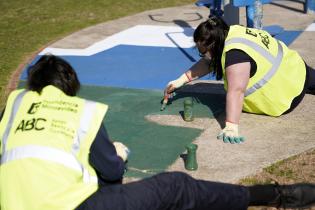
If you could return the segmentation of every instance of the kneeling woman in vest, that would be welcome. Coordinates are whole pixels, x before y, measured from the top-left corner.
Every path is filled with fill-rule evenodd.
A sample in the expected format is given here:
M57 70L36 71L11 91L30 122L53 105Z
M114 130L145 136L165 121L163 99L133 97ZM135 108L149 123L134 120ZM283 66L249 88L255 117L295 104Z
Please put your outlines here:
M127 157L127 147L118 142L111 143L102 122L107 110L107 105L83 99L75 96L80 86L76 73L68 63L60 58L50 55L46 55L41 57L37 63L29 68L28 72L27 89L14 90L9 97L0 123L1 163L0 185L1 197L1 209L15 210L22 209L73 209L98 189L98 185L121 181L125 170L125 161Z
M218 138L222 139L226 142L235 143L240 143L245 139L238 133L238 126L242 110L246 112L258 114L263 114L271 116L279 116L293 110L303 98L307 89L314 89L315 85L315 71L307 66L297 52L290 49L282 42L274 38L266 31L235 25L229 27L222 19L213 16L198 26L194 33L194 41L199 51L201 59L182 75L177 79L169 82L165 89L165 94L169 94L185 84L193 80L201 77L211 72L215 73L217 81L223 78L225 88L227 92L226 99L226 127L219 133Z

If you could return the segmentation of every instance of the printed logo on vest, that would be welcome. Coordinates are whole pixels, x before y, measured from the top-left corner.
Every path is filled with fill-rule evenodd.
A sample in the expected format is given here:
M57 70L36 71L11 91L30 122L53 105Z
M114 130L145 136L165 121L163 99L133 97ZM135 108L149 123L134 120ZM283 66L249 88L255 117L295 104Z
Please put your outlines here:
M38 110L41 104L41 102L37 102L39 103L32 103L32 104L28 111L26 112L29 114L35 114Z
M270 42L269 35L267 34L262 33L264 32L260 32L258 33L261 39L262 44L266 46L267 49L269 49L269 46ZM252 30L248 28L246 28L246 34L256 37L258 37L257 33Z
M44 125L47 120L43 118L32 118L34 119L26 120L23 119L19 124L15 131L15 133L19 131L23 131L21 132L28 131L33 130L33 129L37 131L44 130L45 128L45 126Z

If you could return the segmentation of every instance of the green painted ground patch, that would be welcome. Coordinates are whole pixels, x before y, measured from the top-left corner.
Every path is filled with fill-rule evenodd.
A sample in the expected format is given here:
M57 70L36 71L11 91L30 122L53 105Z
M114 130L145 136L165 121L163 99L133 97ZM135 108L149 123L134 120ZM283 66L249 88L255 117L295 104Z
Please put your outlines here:
M185 151L185 146L193 141L202 131L197 129L159 125L155 123L146 120L145 116L151 114L174 114L178 115L183 109L183 102L184 98L178 98L186 95L177 95L177 99L172 102L172 104L168 105L166 110L162 112L160 110L161 105L162 91L132 89L120 88L83 86L79 95L85 98L105 103L109 105L109 110L106 116L104 123L112 140L120 141L124 143L130 148L131 152L128 164L129 169L126 176L139 177L149 176L165 170L169 166ZM206 99L202 95L195 98L194 113L196 117L210 117L213 115L208 106L204 105ZM211 101L211 97L207 99Z
M191 93L185 92L180 92L176 94L177 95L170 100L164 111L160 112L154 112L154 114L167 115L183 115L184 107L184 100L188 98L191 98L193 102L193 116L196 118L203 118L207 117L212 118L217 115L223 112L225 108L225 99L224 95L214 94Z
M162 91L154 90L146 90L122 88L90 86L82 86L78 96L88 99L101 102L110 106L105 118L104 123L111 139L114 141L120 141L127 145L131 151L128 163L129 170L125 175L129 177L143 177L150 176L163 171L173 163L179 156L185 152L185 146L190 143L201 134L202 130L193 128L188 128L172 126L165 126L152 122L146 121L145 116L157 114L168 115L179 115L183 110L183 100L187 97L192 97L194 101L194 106L193 111L195 117L211 117L215 114L221 113L224 109L224 105L222 105L223 98L219 95L196 94L182 93L177 94L164 111L160 111L161 101L163 95ZM21 81L19 87L23 87L25 82Z

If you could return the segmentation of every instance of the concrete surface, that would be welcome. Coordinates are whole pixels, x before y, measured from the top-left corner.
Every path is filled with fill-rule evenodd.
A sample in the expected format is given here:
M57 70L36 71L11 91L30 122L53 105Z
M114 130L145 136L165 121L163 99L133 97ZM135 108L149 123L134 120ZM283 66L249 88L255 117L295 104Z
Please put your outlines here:
M315 96L307 94L298 108L290 114L276 118L243 113L241 117L240 131L246 138L245 143L237 145L225 144L222 141L216 140L216 136L220 129L220 124L224 120L224 116L220 116L216 119L199 118L190 123L184 122L180 116L172 115L167 116L151 115L146 116L146 119L161 124L173 126L193 127L203 129L202 133L194 142L199 145L197 153L199 168L196 172L189 172L184 169L183 159L178 158L175 163L168 168L169 172L175 170L188 172L194 177L204 179L217 181L234 182L244 177L255 173L259 171L263 168L275 162L315 147ZM208 16L208 9L196 7L192 4L186 6L147 11L139 14L96 25L77 32L51 45L50 47L63 48L86 48L94 43L102 40L111 35L136 25L164 25L168 26L179 25L184 26L188 23L191 27L195 27ZM310 66L315 67L315 31L304 31L310 24L314 22L315 18L314 14L303 14L303 4L290 1L277 1L276 4L269 4L264 6L264 14L263 25L281 25L285 30L292 31L303 31L294 41L290 47L298 51ZM241 8L240 15L241 24L245 25L245 9ZM203 91L209 91L204 88ZM223 95L222 91L218 93Z

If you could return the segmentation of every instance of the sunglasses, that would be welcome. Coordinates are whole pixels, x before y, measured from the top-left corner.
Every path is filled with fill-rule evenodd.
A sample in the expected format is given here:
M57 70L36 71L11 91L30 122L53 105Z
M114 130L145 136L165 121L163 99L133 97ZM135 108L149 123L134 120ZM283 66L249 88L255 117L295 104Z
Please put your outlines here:
M204 57L208 57L211 58L210 52L209 51L201 52L199 50L199 57L204 58Z
M206 50L202 52L201 53L199 49L198 48L199 54L199 55L201 58L206 57L206 55L208 52L208 50ZM208 49L214 45L214 43L212 43L207 47Z
M204 57L205 57L206 52L204 53L199 52L199 57L203 58Z

